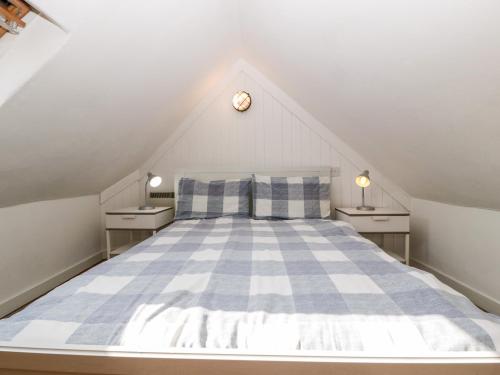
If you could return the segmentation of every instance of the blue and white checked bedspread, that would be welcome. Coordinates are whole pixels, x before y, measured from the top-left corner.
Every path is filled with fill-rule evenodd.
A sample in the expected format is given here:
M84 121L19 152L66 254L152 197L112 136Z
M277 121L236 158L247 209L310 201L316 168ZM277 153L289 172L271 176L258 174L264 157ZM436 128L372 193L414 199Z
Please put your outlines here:
M413 354L468 351L498 353L500 345L500 321L498 317L482 312L461 295L447 287L428 274L401 264L388 256L371 242L363 238L347 223L324 220L267 221L236 218L221 218L177 222L118 257L97 266L54 290L11 318L0 321L0 345L7 346L101 348L113 346L126 350L168 351L174 348L232 348L263 351L306 350L394 354L404 352Z

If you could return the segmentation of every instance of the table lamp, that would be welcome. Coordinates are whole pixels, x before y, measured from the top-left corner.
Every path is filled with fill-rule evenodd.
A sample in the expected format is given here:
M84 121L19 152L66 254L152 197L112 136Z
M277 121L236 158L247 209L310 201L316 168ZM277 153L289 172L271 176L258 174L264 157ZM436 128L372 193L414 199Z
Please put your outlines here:
M368 170L364 170L361 174L357 176L355 180L356 184L362 188L362 202L361 206L356 207L357 210L368 211L370 211L375 209L374 207L365 205L365 188L369 186L371 182L369 176L369 172Z
M162 178L159 176L155 175L150 172L148 172L146 181L145 186L145 198L144 205L139 207L139 210L150 210L156 208L153 206L148 206L147 203L147 198L148 186L154 187L158 187L162 182Z

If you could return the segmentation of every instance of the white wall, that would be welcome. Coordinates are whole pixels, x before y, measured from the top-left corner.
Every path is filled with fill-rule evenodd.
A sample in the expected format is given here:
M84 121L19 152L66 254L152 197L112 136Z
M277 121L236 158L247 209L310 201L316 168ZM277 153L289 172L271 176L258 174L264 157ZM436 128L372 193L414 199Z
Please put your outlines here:
M0 209L0 316L20 306L57 285L78 272L102 259L99 244L99 197L94 195L75 198L38 202L9 207Z
M455 206L413 198L412 203L411 230L411 238L412 256L418 265L435 273L457 289L466 294L482 307L500 314L500 212L482 209Z
M367 202L376 206L400 208L409 207L410 197L387 180L372 166L352 150L271 82L246 62L240 60L207 98L194 109L188 117L140 169L136 178L131 178L127 188L120 182L121 190L110 199L108 192L102 195L102 211L139 203L144 182L137 183L137 178L143 177L149 169L163 177L163 184L156 191L173 191L174 176L175 170L184 168L191 169L203 168L207 170L225 168L262 169L267 168L274 169L320 167L340 167L340 175L332 179L332 197L333 207L350 207L360 204L361 192L354 182L355 176L364 168L370 169L374 182L367 191ZM239 113L232 108L231 99L234 93L242 89L249 91L253 99L252 107L246 113ZM403 241L401 236L386 235L385 246L392 251L402 251ZM382 238L373 238L381 243Z

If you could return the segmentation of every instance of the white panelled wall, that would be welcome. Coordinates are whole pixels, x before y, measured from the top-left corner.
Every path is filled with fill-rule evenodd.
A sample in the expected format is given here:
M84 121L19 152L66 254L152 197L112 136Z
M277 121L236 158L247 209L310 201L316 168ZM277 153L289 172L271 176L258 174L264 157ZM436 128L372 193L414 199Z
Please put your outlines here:
M156 191L174 191L174 172L179 169L199 169L214 170L222 168L263 169L275 169L321 167L338 167L341 174L332 178L332 207L351 207L361 204L361 190L353 181L362 169L369 168L374 182L366 191L366 197L369 204L380 207L408 208L410 197L387 181L372 167L278 88L247 63L240 60L211 96L204 100L140 170L139 176L143 176L149 170L163 177L163 183ZM130 178L130 184L120 184L122 188L112 187L102 194L102 218L106 210L137 204L141 202L143 185L134 178ZM231 107L232 95L239 90L246 90L252 95L252 107L247 111L241 114ZM404 246L404 237L395 235L373 236L372 240L392 251L401 252ZM128 237L115 236L113 245L117 246Z

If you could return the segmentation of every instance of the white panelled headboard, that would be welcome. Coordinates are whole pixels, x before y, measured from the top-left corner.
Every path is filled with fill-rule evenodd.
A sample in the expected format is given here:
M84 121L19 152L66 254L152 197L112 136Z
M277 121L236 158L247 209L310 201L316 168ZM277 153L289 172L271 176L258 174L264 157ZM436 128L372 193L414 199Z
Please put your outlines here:
M328 176L331 180L331 168L327 167L322 167L318 168L282 169L261 169L251 170L247 169L243 170L233 169L204 169L177 170L175 173L174 184L175 204L175 208L177 208L178 187L178 182L180 178L184 177L196 179L202 181L207 181L227 179L232 179L247 178L252 176L252 174L258 174L279 177L297 177L320 176Z

